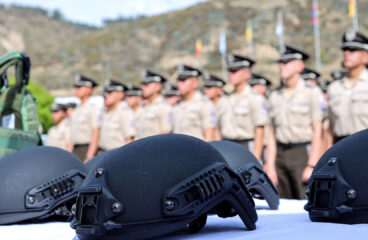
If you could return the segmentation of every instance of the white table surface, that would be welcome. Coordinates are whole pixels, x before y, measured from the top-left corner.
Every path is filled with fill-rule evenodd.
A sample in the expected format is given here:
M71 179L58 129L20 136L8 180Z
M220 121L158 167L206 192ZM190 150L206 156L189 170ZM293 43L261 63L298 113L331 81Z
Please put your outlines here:
M331 239L336 240L368 239L368 224L359 224L353 225L326 223L315 223L310 221L307 212L302 208L307 201L291 200L281 199L279 210L271 210L265 209L267 205L264 201L256 200L258 219L256 224L257 229L253 231L247 231L239 217L235 217L223 219L216 216L209 216L205 227L199 232L195 234L191 234L184 230L158 239L170 240L185 239L208 239L215 240L219 239L248 240L260 240L264 239L281 240L293 240L320 239L327 240ZM43 224L34 224L20 225L0 226L0 240L6 240L20 239L29 240L77 240L74 230L69 227L69 223L47 223Z

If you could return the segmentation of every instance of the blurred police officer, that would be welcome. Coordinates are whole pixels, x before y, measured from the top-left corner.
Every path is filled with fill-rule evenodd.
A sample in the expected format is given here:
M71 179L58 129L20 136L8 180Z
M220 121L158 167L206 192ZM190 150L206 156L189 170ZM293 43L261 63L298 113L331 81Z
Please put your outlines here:
M322 125L321 142L322 140L320 154L324 153L327 149L329 144L328 143L330 140L328 132L329 126L328 114L327 109L327 95L326 91L327 83L320 79L320 73L316 71L309 68L304 68L304 69L301 74L301 76L304 80L305 81L311 84L320 88L323 93L323 114Z
M342 49L343 51L343 66L347 69L347 73L341 80L333 81L328 88L328 98L330 126L330 133L333 137L335 143L341 139L356 132L368 128L368 72L365 65L368 61L368 38L361 33L353 30L348 30L343 37Z
M67 107L66 114L66 118L65 118L67 126L70 128L71 128L71 117L73 113L75 108L76 108L77 104L73 102L70 102L66 104L66 109Z
M82 75L78 75L74 84L76 91L76 96L80 99L81 103L74 111L71 118L71 142L68 147L68 150L73 151L82 161L86 162L90 159L93 158L97 150L100 130L99 129L99 109L94 105L90 101L90 97L92 93L93 89L97 84L94 80L88 77Z
M180 93L177 87L169 83L166 83L163 91L163 95L166 101L169 105L173 107L177 105L181 100L182 98Z
M142 86L143 97L147 100L141 111L137 116L135 120L136 128L136 138L138 139L154 135L171 133L172 129L172 120L170 117L170 106L168 105L160 94L164 83L166 82L166 78L161 75L148 70L144 70Z
M271 85L271 81L265 77L259 74L252 73L252 75L250 79L249 78L248 83L252 88L254 90L266 98L268 97L269 89L269 88Z
M136 117L139 113L141 109L142 101L143 94L141 88L133 85L132 84L128 84L125 93L125 99L126 103L131 110L133 111L134 115L134 120Z
M215 107L216 121L217 125L215 131L215 140L221 140L221 123L222 115L224 114L229 103L228 101L228 97L223 94L223 88L225 85L225 81L222 79L214 75L210 74L204 74L204 92L205 96L209 98Z
M63 104L54 103L51 107L52 117L52 119L55 124L49 131L47 137L47 145L50 146L58 147L66 150L68 146L68 142L70 138L70 128L67 123L66 114L67 106Z
M183 134L190 135L206 141L213 141L215 132L216 122L215 110L213 104L197 90L199 83L199 78L202 74L201 71L193 67L185 65L177 65L178 84L178 88L183 98L183 101L175 107L174 114L174 127L173 132Z
M263 151L264 126L268 123L268 116L266 103L264 97L259 94L248 85L248 81L252 74L250 69L255 62L252 59L239 55L229 54L227 55L227 64L229 77L229 81L235 88L234 93L230 95L229 99L230 103L228 108L221 118L221 134L223 139L229 140L240 144L248 148L255 155L257 159L260 159Z
M320 86L320 73L319 73L316 71L309 68L304 68L301 74L301 77L306 81L316 86Z
M68 103L66 105L67 109L66 114L67 114L67 118L70 119L72 115L72 112L73 114L75 107L76 109L77 104L73 102Z
M335 70L331 72L330 75L332 79L332 81L339 80L343 79L346 75L346 72L341 70Z
M110 79L105 83L104 88L104 110L102 111L100 137L98 147L98 153L108 150L122 146L128 143L133 141L135 134L134 124L132 116L133 114L132 110L126 106L122 106L122 101L124 98L124 91L126 88L126 86L116 80Z
M304 68L304 63L310 56L297 49L285 45L285 50L282 54L279 60L280 68L280 74L283 81L283 87L275 91L271 94L269 102L270 108L271 124L269 132L267 151L267 159L264 167L269 176L274 183L278 185L279 194L281 198L295 198L300 199L305 198L305 184L311 175L312 171L318 160L320 152L323 98L322 94L319 88L309 83L306 83L301 77L301 73Z
M252 73L252 77L248 80L248 84L252 87L252 89L259 93L261 95L265 97L267 107L268 109L268 102L267 100L269 96L270 92L269 88L271 85L271 81L265 77L259 74ZM266 157L266 148L270 122L269 122L264 126L264 130L263 147L262 162L264 162Z

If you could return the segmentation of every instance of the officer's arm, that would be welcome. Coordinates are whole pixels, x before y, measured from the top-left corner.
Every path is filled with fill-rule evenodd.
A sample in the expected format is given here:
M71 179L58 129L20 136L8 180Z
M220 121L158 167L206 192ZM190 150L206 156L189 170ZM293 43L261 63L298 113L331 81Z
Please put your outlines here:
M215 139L215 129L213 128L204 128L204 140L208 142L210 141L214 141Z
M97 151L99 138L100 134L100 129L98 128L93 130L91 142L90 142L86 156L86 160L85 158L84 163L85 163L89 160L94 157Z
M314 166L316 165L320 156L321 137L322 127L322 123L321 121L317 121L312 124L313 131L313 135L311 143L311 150L309 156L307 165L302 174L302 180L303 182L307 182L311 175L313 171Z
M69 140L67 144L67 149L66 150L70 152L73 152L74 146L73 142L70 140Z
M219 141L217 140L222 140L222 139L219 127L216 127L215 130L215 138L214 136L215 139L213 140Z
M259 126L255 127L254 147L253 152L253 153L257 159L261 159L263 150L263 145L264 131L264 127L262 126Z
M267 150L266 161L264 165L264 169L269 177L273 183L273 184L277 185L278 183L276 168L275 161L276 163L276 154L277 152L275 134L275 129L273 125L269 125L269 130L267 142Z
M328 150L331 146L332 148L333 142L333 131L334 123L332 119L330 117L329 121L329 125L326 138L327 144L327 148Z

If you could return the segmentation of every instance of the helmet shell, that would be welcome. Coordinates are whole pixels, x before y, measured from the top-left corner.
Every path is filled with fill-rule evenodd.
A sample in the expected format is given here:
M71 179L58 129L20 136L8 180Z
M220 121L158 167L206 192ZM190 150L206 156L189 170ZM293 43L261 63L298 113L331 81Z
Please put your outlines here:
M2 195L0 199L0 224L6 224L29 220L36 220L44 217L64 203L76 197L77 189L86 175L86 169L79 159L73 154L61 149L54 147L39 146L37 147L30 147L8 155L0 159L0 188L2 191ZM67 183L69 185L56 185ZM73 175L73 179L69 179ZM44 202L36 202L39 200ZM53 191L53 193L48 192Z
M319 160L308 183L308 187L306 191L308 202L305 207L309 214L311 221L323 221L345 223L353 224L356 223L368 223L368 191L366 184L368 181L368 160L367 162L368 150L367 146L368 138L368 130L363 130L341 140L328 150Z
M269 205L270 209L277 209L279 205L279 198L278 193L275 187L270 180L267 175L263 170L261 165L254 155L246 148L239 144L229 141L221 140L223 141L213 141L209 143L222 154L224 158L231 168L241 176L249 192L256 198L265 199Z
M98 159L96 164L90 171L80 190L77 202L76 216L72 223L80 239L119 239L123 237L130 239L139 239L150 238L168 233L184 227L197 219L201 219L203 227L205 223L203 216L212 211L223 201L233 201L230 192L231 186L239 186L238 190L240 195L249 200L232 205L233 209L239 209L238 204L248 204L247 207L240 208L241 211L246 208L247 213L239 215L244 218L249 229L254 229L257 217L254 207L254 203L241 180L228 166L221 154L209 144L199 139L190 136L175 134L159 135L141 139L117 149L108 152ZM220 178L222 171L230 172L230 174ZM225 212L224 216L231 216Z

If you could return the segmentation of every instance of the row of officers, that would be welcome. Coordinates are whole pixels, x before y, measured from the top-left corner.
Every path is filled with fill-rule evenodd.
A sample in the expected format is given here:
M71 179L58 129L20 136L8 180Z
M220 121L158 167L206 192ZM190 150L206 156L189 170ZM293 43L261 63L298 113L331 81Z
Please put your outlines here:
M126 144L134 140L157 134L177 133L190 135L208 141L223 139L239 143L251 150L257 158L264 162L264 168L273 183L277 185L279 193L282 198L304 199L306 183L322 153L333 144L345 137L368 127L368 72L366 68L368 61L368 39L360 32L349 30L342 37L343 64L344 70L327 88L319 79L319 73L304 67L309 57L307 53L286 45L278 60L282 82L280 87L269 91L271 83L266 77L252 73L255 61L247 57L228 53L227 58L228 81L234 88L234 92L228 95L223 92L225 81L213 75L203 75L199 69L185 65L178 65L177 70L177 88L165 84L167 78L151 71L145 71L141 87L127 86L115 80L110 80L104 84L104 108L101 112L89 101L93 88L98 85L93 79L80 75L75 82L76 95L81 101L68 119L66 115L66 105L55 104L52 109L54 121L58 124L49 131L47 144L64 148L78 155L83 161L87 161L97 154ZM198 91L200 77L204 79L204 95Z

